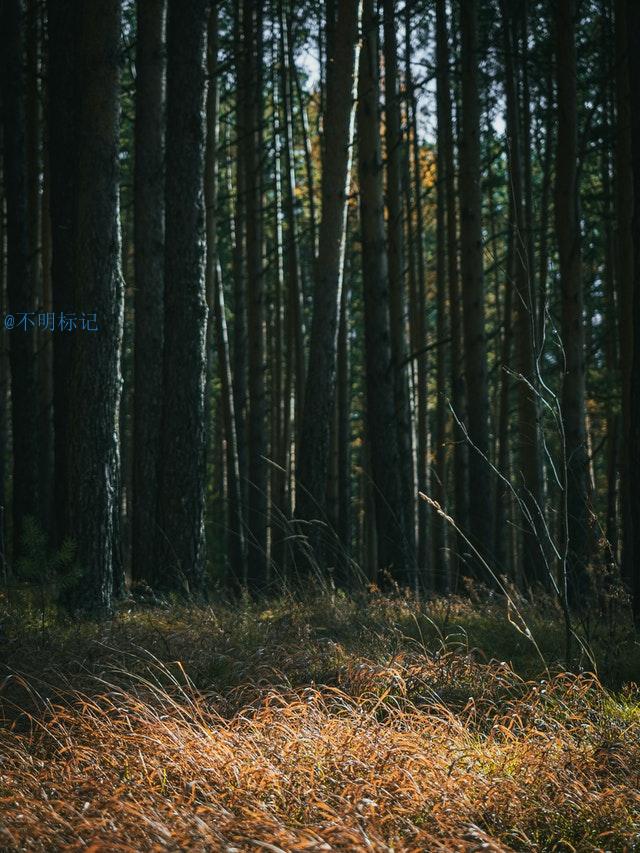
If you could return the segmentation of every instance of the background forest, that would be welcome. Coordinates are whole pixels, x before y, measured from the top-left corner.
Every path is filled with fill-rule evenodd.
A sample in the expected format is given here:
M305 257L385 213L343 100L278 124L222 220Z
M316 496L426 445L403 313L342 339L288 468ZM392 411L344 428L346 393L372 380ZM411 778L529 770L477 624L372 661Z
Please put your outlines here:
M1 850L220 851L631 851L640 839L640 486L640 202L640 2L624 0L0 0L0 705L0 846Z
M463 591L467 581L554 590L568 608L625 587L640 608L632 550L640 519L633 476L638 424L633 374L633 154L636 145L632 98L639 10L623 2L364 3L170 3L166 20L164 2L5 2L3 6L3 230L2 493L5 579L31 563L42 543L74 553L66 603L108 609L129 578L158 590L204 593L216 585L261 592L314 575L339 587L367 580L441 593Z

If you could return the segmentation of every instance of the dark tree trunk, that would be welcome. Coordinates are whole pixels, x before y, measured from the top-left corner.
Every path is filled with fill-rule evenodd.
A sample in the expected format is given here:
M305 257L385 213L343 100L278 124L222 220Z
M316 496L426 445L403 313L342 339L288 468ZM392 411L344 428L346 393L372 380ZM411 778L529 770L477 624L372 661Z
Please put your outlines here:
M415 548L415 526L413 522L417 495L413 475L411 418L409 394L409 378L406 345L404 242L404 232L401 184L403 148L401 121L396 30L398 18L395 0L384 0L385 131L387 173L386 194L388 220L387 235L389 303L390 307L392 370L393 376L395 417L399 456L400 498L402 502L402 512L406 521L407 548L411 553Z
M458 527L462 530L468 529L468 480L467 476L468 450L460 424L465 422L465 395L462 350L462 324L459 277L454 148L450 78L447 61L441 68L441 85L439 92L442 102L438 115L438 147L443 152L438 174L444 185L446 201L447 272L451 346L450 351L450 368L451 404L454 414L452 426L453 445L454 515ZM437 20L437 36L441 52L445 52L448 58L448 41L445 0L438 0L436 8ZM452 548L451 569L452 588L457 588L457 580L461 572L467 572L460 558L466 546L458 535Z
M389 280L385 239L382 161L378 107L379 96L377 27L373 0L365 0L363 10L363 43L359 68L358 123L358 167L362 245L367 412L366 427L370 446L376 517L378 568L379 572L389 572L398 582L409 583L412 579L413 563L407 539L407 522L401 490L401 461L399 456L394 393L394 374L391 349Z
M631 137L632 109L627 14L634 5L627 0L616 0L615 15L616 62L616 110L617 114L615 159L616 223L617 228L616 281L618 304L621 376L622 380L620 485L622 526L621 572L625 584L630 591L634 588L634 580L638 575L634 551L634 538L631 511L631 497L634 478L631 460L631 419L632 371L634 332L633 318L634 270L634 246L631 226L634 206Z
M292 111L290 52L288 39L289 21L284 12L282 0L279 1L280 29L280 46L281 83L284 138L284 211L286 228L285 254L288 301L288 357L295 369L295 427L296 447L298 446L302 417L306 371L304 343L304 323L302 297L302 286L298 247L298 232L295 211L295 171L293 146L294 134ZM312 198L312 187L308 188Z
M217 166L218 132L219 127L217 66L218 58L218 6L214 3L209 14L208 37L208 63L209 85L207 96L207 129L205 177L206 232L207 244L206 267L206 286L209 309L209 321L213 326L218 371L221 388L221 407L226 449L227 491L228 516L227 529L227 547L231 578L236 587L243 585L246 581L244 530L241 508L242 504L234 402L222 275L218 256L217 239L218 170Z
M248 291L247 300L249 374L248 380L249 400L248 435L248 549L247 580L251 589L260 590L267 582L268 473L267 466L268 447L267 428L267 411L265 321L262 216L262 148L262 98L261 91L262 55L261 6L253 0L243 0L244 92L244 123L246 136L244 146L244 166L246 186L246 243Z
M505 84L507 107L507 148L514 248L516 328L515 332L517 365L519 375L518 392L517 454L519 471L517 479L525 516L520 522L524 580L529 584L550 582L546 572L543 545L544 527L539 403L537 395L538 382L535 363L536 317L533 277L530 273L534 265L530 250L527 214L525 154L521 142L521 125L514 53L517 44L515 15L506 0L501 2L505 56Z
M158 528L156 543L160 587L195 593L203 592L205 584L205 548L204 525L205 493L205 399L207 310L205 294L204 246L205 226L203 191L206 0L169 0L167 23L167 86L165 272L163 389L163 404L159 490Z
M448 70L449 56L446 26L446 12L444 0L438 0L436 7L437 123L437 192L436 239L437 341L444 341L446 335L447 283L447 156L446 152L447 130L448 88ZM433 496L444 509L446 505L447 480L446 467L446 379L445 346L441 344L437 351L436 384L437 396L434 440L435 450L435 471ZM447 530L443 518L434 517L432 527L434 563L434 587L439 592L448 592L450 580L446 555ZM455 229L455 209L453 220Z
M561 335L564 354L564 372L562 394L562 413L565 445L566 573L565 581L569 599L575 606L582 606L587 589L586 567L588 558L587 459L585 425L585 367L581 249L577 155L576 39L576 0L560 0L556 5L556 57L558 100L555 209L562 301Z
M52 306L56 315L74 310L74 281L75 277L73 235L75 227L77 183L76 166L78 139L78 112L80 80L76 72L76 53L79 43L79 23L82 4L77 0L47 0L48 30L48 126L50 189ZM65 536L68 487L68 457L69 375L72 337L56 333L53 337L53 395L54 417L54 503L56 539L59 544Z
M162 380L164 267L164 46L165 0L137 0L136 93L134 199L134 271L135 279L134 316L135 320L133 444L132 559L132 578L154 581L154 545L156 530L161 417L162 413Z
M247 132L244 121L243 99L245 90L242 39L242 23L241 0L235 0L233 29L234 61L236 80L236 94L235 98L236 124L235 155L236 177L234 218L233 271L233 309L234 315L232 348L233 384L240 479L243 514L246 515L248 487L247 430L247 387L248 369L247 346L246 231L246 192L244 147L247 143Z
M327 83L327 105L324 120L326 150L332 153L324 159L322 185L322 217L319 232L319 245L314 288L313 312L300 444L300 456L297 468L296 514L299 519L308 521L322 516L327 484L331 420L334 406L339 308L341 296L348 182L353 131L353 94L357 57L359 4L350 0L338 0L335 47Z
M640 470L640 384L637 379L640 374L640 169L640 102L637 82L640 78L640 9L637 3L629 2L627 6L627 22L629 57L629 75L631 98L631 144L630 148L633 179L633 203L632 234L634 238L633 249L633 282L632 286L633 300L631 308L633 320L632 331L631 376L636 378L631 382L629 408L629 432L625 436L630 452L630 470L635 474L629 485L631 540L632 553L636 556L631 582L633 612L636 626L640 626L640 568L637 557L640 553L640 484L636 473Z
M109 609L113 590L114 570L119 564L119 532L117 527L119 488L119 407L121 386L120 357L123 316L123 287L121 271L118 181L119 117L120 7L119 0L107 0L95 6L81 8L77 73L81 88L77 165L77 219L74 237L74 293L78 310L96 315L99 331L76 331L73 336L69 375L65 378L70 387L66 438L68 449L68 484L66 532L77 545L76 560L82 575L69 600L85 608ZM52 160L52 173L58 164Z
M405 7L405 72L407 92L407 112L408 132L413 169L413 204L415 211L415 225L413 245L415 256L415 275L409 313L412 347L415 357L415 377L416 479L419 490L430 492L428 401L428 356L426 350L426 297L425 234L422 194L423 187L418 129L418 109L411 64L411 19L410 8L408 3ZM429 516L426 502L418 500L417 513L417 567L423 583L429 586Z
M459 137L460 157L461 259L466 381L468 404L468 429L471 446L469 452L469 530L473 543L490 563L493 549L493 529L491 487L491 470L486 458L489 450L489 415L483 267L483 243L481 214L479 92L478 94L477 0L466 0L461 6L462 125Z
M34 310L34 260L30 255L30 220L27 202L27 155L25 131L25 81L23 56L24 40L24 9L21 0L4 0L1 7L2 61L3 172L6 205L7 275L7 311L17 319L10 341L13 453L13 559L24 549L23 532L25 519L39 520L38 483L38 406L33 317L27 315ZM27 322L19 322L26 314Z
M7 524L6 509L10 428L10 369L8 353L3 347L0 351L0 575L5 583L8 577L7 546ZM5 206L4 191L0 195L0 311L4 317L7 308L6 277L5 224Z

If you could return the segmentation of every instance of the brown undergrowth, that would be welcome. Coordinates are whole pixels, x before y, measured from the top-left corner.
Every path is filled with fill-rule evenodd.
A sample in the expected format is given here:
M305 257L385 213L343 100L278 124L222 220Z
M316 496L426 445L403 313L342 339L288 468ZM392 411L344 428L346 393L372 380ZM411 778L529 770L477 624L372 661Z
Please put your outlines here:
M5 641L7 668L0 699L5 723L0 729L0 849L124 851L171 850L367 851L554 851L634 850L640 843L640 696L633 686L607 690L594 674L557 672L542 678L495 661L467 641L475 618L491 636L492 603L481 609L458 601L458 613L374 596L370 601L279 602L271 606L245 605L230 616L227 609L122 612L114 622L49 627L46 637L13 631Z

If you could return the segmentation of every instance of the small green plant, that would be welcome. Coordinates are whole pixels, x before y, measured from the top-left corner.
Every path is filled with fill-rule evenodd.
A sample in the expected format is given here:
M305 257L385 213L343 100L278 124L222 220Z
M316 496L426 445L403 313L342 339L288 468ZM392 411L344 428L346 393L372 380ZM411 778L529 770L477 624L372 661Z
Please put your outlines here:
M58 549L51 549L44 531L33 517L27 517L24 522L22 541L22 555L17 561L15 567L15 579L21 587L37 591L43 629L48 604L58 606L63 596L78 580L81 574L79 565L76 561L76 543L70 539L65 539Z

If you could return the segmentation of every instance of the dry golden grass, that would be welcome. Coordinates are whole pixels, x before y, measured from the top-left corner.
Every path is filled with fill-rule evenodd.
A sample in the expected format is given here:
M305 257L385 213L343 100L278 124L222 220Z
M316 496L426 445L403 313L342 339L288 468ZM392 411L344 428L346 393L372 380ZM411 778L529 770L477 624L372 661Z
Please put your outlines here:
M315 606L289 603L280 610L251 610L245 625L235 612L236 635L222 611L184 611L173 618L158 612L122 615L108 630L95 624L52 633L25 664L29 679L9 673L0 694L6 724L0 730L0 849L122 851L172 850L365 851L551 851L634 850L640 845L640 697L633 688L612 694L594 676L559 673L547 680L524 680L509 665L488 661L466 648L418 648L410 636L400 640L396 624L383 634L381 612L398 617L411 603L375 601L350 635L341 620L352 604L325 604L323 619ZM13 672L21 650L33 649L26 635L9 648ZM145 640L163 655L132 648ZM225 666L202 655L220 656L225 648ZM71 662L82 651L84 664ZM327 636L333 618L335 639Z

